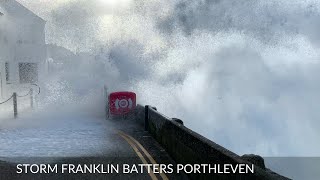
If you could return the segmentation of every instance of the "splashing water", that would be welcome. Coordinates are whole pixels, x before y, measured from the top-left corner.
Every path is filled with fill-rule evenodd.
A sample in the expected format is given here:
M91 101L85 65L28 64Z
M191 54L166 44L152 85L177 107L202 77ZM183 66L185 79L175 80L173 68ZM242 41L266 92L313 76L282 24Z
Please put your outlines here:
M47 43L54 44L65 47L76 53L87 52L94 58L65 60L69 63L65 68L73 67L71 71L52 75L46 79L45 86L49 95L44 102L77 102L106 84L113 90L132 90L137 92L140 103L153 105L169 116L183 119L186 126L239 154L256 153L265 156L319 156L319 114L317 109L320 98L318 81L319 77L319 51L320 39L318 34L320 25L318 21L320 4L316 1L267 1L242 2L234 0L228 1L192 1L186 0L164 1L136 1L110 9L101 7L98 1L71 0L57 1L47 10L41 7L47 4L34 1L19 0L21 2L47 20L46 33Z

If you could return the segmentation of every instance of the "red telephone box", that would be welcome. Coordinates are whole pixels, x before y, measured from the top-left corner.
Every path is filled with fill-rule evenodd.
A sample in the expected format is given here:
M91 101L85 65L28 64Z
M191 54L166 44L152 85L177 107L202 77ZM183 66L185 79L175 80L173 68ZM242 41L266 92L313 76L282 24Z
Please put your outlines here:
M110 115L124 115L132 111L136 106L136 94L133 92L114 92L109 94L109 109Z

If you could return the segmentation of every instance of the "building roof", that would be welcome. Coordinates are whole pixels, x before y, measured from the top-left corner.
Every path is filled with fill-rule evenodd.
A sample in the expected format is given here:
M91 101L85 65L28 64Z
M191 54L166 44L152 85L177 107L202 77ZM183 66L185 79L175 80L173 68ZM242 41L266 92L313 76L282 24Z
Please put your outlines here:
M38 16L21 4L15 0L0 0L0 15L3 15L8 14L11 16L19 18L29 18L37 20L41 22L45 23L45 20Z

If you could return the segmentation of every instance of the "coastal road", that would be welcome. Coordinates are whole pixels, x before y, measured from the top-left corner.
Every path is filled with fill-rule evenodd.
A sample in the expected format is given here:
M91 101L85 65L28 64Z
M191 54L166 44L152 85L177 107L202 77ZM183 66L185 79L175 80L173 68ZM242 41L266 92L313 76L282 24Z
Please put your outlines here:
M16 119L10 119L4 124L0 125L0 179L87 179L174 179L187 179L186 175L182 174L178 174L168 168L161 172L158 168L154 169L145 167L137 171L133 166L140 167L139 164L163 164L167 165L172 164L175 168L175 162L169 157L167 153L142 127L137 125L132 119L106 120L103 116L99 116L84 112L74 113L74 111L66 112L56 111L58 112L51 111L51 113L36 114L32 114L28 117L23 117ZM36 164L53 165L57 164L59 168L57 173L26 173L17 174L17 164ZM104 172L88 173L83 174L82 171L62 173L60 168L62 164L83 165L96 165L103 164L105 168ZM118 166L118 172L109 170L106 167ZM128 163L126 172L130 169L131 173L124 173L123 165ZM33 167L34 171L38 169Z

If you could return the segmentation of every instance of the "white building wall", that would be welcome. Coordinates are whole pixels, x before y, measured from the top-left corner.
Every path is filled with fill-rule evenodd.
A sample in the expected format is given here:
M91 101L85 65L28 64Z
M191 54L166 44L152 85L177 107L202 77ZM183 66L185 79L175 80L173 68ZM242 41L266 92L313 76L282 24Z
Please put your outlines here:
M0 84L2 81L2 89L0 86L0 94L4 96L8 95L15 91L20 87L24 87L29 86L26 84L21 84L19 76L19 63L38 63L38 69L41 69L45 64L46 56L45 31L44 32L45 25L45 21L35 15L30 11L25 8L13 0L6 4L2 2L0 4L0 12L4 13L0 17L0 74L1 72ZM6 81L5 66L5 62L9 62L9 81ZM39 73L37 77L42 77Z

